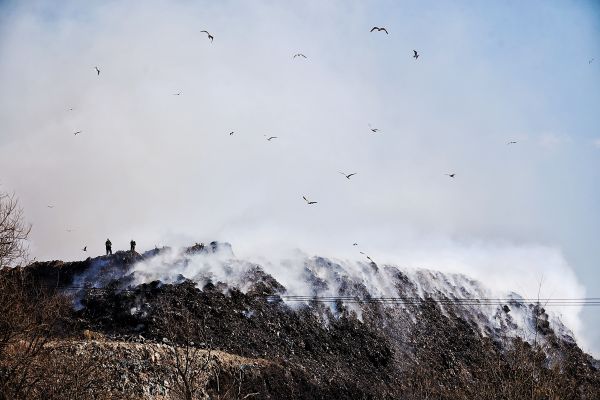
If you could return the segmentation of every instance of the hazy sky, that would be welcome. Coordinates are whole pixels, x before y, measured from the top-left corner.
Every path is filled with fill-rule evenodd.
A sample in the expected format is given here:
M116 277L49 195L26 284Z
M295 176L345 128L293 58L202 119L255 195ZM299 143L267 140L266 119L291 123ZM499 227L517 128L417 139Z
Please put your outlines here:
M465 272L486 282L533 297L541 280L543 296L600 297L600 46L600 8L595 1L464 2L267 1L130 1L0 1L0 190L17 193L32 225L32 254L39 259L77 259L102 253L107 236L119 250L135 237L139 249L219 239L231 242L236 254L268 254L287 247L334 257L360 258L353 241L379 262ZM600 309L589 308L568 316L585 349L600 355ZM368 33L373 25L385 26L389 32ZM358 173L348 181L338 171ZM319 204L307 207L302 194ZM201 30L208 30L214 37L212 44ZM417 61L411 57L413 48L421 54ZM309 58L291 59L299 51ZM279 137L268 143L263 135ZM369 124L381 130L371 134ZM456 172L454 180L443 174Z

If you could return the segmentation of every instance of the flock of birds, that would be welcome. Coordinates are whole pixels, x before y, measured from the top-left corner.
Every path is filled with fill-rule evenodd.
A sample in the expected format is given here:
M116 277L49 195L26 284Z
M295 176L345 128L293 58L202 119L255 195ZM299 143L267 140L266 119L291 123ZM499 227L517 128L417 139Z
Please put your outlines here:
M371 33L376 32L385 32L386 35L389 34L388 30L384 27L374 26L370 31ZM313 206L319 203L318 202L310 199L305 195L301 196L308 206ZM353 176L357 175L357 172L348 173L341 171L337 171L349 181ZM214 36L206 30L202 30L201 33L205 33L207 35L207 39L212 43L214 40ZM293 54L292 59L300 58L303 59L309 59L304 53ZM372 126L369 122L368 127L371 133L381 133L380 129ZM276 136L272 136L264 135L265 139L270 142L279 138ZM413 50L412 59L413 57L417 61L420 55L417 50ZM454 179L457 175L455 172L445 173L447 177ZM94 67L97 76L100 76L102 70L97 66ZM516 145L518 141L512 140L505 143L508 145ZM364 255L370 262L374 262L368 255L361 251L360 253ZM76 136L82 133L81 129L72 133ZM183 92L177 92L172 94L175 96L181 96ZM236 132L234 131L229 132L229 136L233 136ZM593 58L588 61L590 65L594 60ZM53 205L48 205L48 208L53 208ZM358 246L358 243L353 243L353 246ZM86 251L87 250L87 246L81 250ZM72 111L73 107L68 109Z

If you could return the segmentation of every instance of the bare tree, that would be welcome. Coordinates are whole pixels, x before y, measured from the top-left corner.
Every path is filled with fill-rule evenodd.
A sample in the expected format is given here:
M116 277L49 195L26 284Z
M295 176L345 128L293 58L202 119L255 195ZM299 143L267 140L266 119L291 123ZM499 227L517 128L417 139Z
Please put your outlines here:
M41 371L39 363L50 355L51 350L47 345L60 326L62 316L68 313L70 306L68 300L60 296L51 296L39 291L34 290L27 282L26 273L19 269L0 272L0 398L31 398L35 387L46 375Z
M204 337L204 328L205 324L185 308L177 308L171 307L163 300L157 305L156 316L160 326L160 330L164 336L163 340L164 344L159 346L164 349L167 356L163 365L165 371L171 378L171 383L167 387L177 399L186 400L193 400L205 395L204 391L209 378L214 372L215 364L210 345L206 351L200 347L199 340Z
M206 329L206 315L198 316L180 303L171 304L165 299L160 299L157 303L155 310L155 322L159 332L163 335L162 344L154 344L155 350L163 354L160 367L155 371L162 382L165 376L169 377L170 384L165 385L175 399L182 400L192 400L202 398L209 398L219 400L243 400L258 396L260 392L246 393L243 387L246 373L249 365L244 365L224 367L222 361L213 351Z
M31 230L31 226L23 221L23 210L19 205L18 200L14 194L0 193L0 268L13 266L17 263L26 261L28 253L27 240L29 234Z
M118 391L116 383L118 379L115 375L115 370L107 367L114 361L109 354L102 352L100 348L88 347L83 353L81 345L71 341L65 340L50 343L47 349L51 351L51 356L40 360L38 367L45 375L45 379L41 379L34 389L35 395L27 398L51 400L67 399L78 400L93 398L97 400L109 399L114 400L127 399L127 394Z
M72 303L69 297L42 289L35 285L29 275L26 268L0 270L0 400L41 399L49 400L60 399L83 399L92 397L98 399L117 398L109 392L113 386L110 381L111 377L104 366L109 360L101 354L83 357L76 354L76 345L67 337L72 330L71 319Z

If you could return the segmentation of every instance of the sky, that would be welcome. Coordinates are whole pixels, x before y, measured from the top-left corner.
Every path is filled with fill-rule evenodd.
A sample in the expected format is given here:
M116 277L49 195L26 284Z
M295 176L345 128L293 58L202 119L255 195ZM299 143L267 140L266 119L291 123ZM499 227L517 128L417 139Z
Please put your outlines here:
M30 224L32 258L74 260L103 253L105 238L110 238L115 250L128 248L129 240L135 239L140 250L166 245L176 246L215 240L229 241L237 256L268 255L292 249L341 259L360 259L359 248L381 263L465 273L488 284L535 298L538 291L545 297L600 297L600 128L600 6L594 1L477 2L473 1L220 1L20 1L0 0L0 190L17 194ZM575 307L566 317L584 349L600 356L600 309ZM387 27L388 32L369 32L373 26ZM301 196L318 202L309 207ZM340 172L357 174L348 180ZM214 36L212 43L202 29Z

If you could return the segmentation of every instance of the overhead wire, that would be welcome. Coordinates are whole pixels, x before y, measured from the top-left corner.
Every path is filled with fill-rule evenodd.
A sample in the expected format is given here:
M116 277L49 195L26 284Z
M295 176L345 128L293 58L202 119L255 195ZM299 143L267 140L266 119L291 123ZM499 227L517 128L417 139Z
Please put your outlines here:
M261 297L271 302L279 301L290 302L323 303L334 303L338 302L362 304L376 303L383 304L395 304L418 305L430 300L442 305L485 306L496 306L511 304L542 304L545 306L582 306L587 307L600 306L600 297L564 298L523 298L519 297L495 298L473 297L458 298L426 296L422 297L410 297L406 296L390 297L363 296L353 295L322 296L316 295L257 294L251 294L252 297ZM117 292L134 292L140 289L81 286L61 285L40 285L40 287L49 288L64 291L107 292L113 290Z

